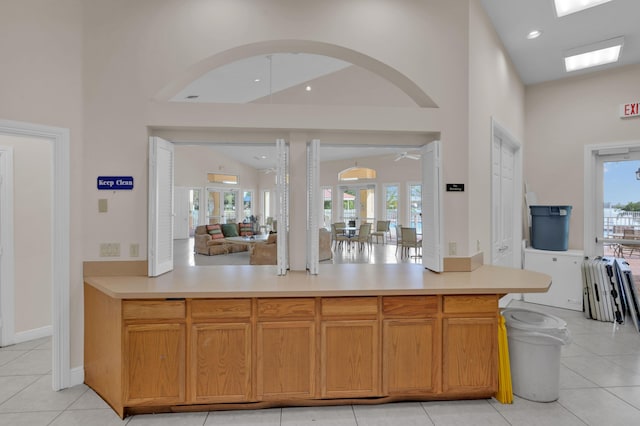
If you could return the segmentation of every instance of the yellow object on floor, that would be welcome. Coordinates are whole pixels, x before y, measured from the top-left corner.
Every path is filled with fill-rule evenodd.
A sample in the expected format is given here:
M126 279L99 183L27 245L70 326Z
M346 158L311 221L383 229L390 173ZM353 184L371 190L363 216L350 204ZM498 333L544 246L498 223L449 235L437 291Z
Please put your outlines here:
M511 404L513 401L513 396L511 376L507 332L504 318L501 314L499 318L498 331L499 366L499 376L498 391L496 395L496 399L503 404Z

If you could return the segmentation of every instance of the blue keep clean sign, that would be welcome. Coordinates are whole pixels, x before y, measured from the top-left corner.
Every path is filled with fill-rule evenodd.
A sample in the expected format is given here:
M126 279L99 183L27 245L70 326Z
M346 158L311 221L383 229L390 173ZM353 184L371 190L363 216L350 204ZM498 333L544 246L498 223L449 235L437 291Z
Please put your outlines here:
M134 186L134 180L132 176L98 176L97 181L97 190L132 190Z

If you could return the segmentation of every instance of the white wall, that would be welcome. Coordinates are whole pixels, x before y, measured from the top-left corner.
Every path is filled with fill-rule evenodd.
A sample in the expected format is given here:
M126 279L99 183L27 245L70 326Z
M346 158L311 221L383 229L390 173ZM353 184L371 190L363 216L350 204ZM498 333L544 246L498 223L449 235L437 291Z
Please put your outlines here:
M14 275L15 279L14 330L16 334L38 329L52 325L51 318L52 263L51 204L52 149L49 140L33 138L0 135L0 146L13 147L14 221L14 252L15 264Z
M524 87L501 42L479 2L471 2L470 25L469 35L470 43L469 78L470 82L469 93L469 155L468 159L469 179L468 183L469 201L469 252L474 254L477 250L476 243L480 242L480 251L485 252L484 261L490 263L491 243L491 117L495 119L519 141L524 144Z
M621 68L530 86L526 90L526 144L524 160L525 179L537 194L539 204L573 205L570 222L569 249L583 249L584 203L584 169L583 164L584 146L590 144L604 144L610 142L635 141L640 140L640 118L626 119L619 118L619 105L638 100L640 96L640 65L629 65Z
M71 367L82 365L83 304L82 300L83 220L82 207L85 184L83 170L85 162L83 158L83 67L82 63L83 33L82 11L84 2L80 0L22 0L2 2L2 12L0 16L2 64L0 71L0 117L4 119L47 125L70 129L71 195L70 264L70 304L71 338L72 344Z
M173 0L140 0L135 2L116 0L87 5L85 26L86 138L87 183L108 168L115 174L129 175L146 169L148 125L159 127L214 127L226 129L285 129L356 130L441 131L444 143L445 178L449 181L466 181L466 168L459 165L467 163L467 110L459 108L467 102L468 6L465 1L352 1L305 2L302 8L300 1L232 1L188 2ZM427 109L400 107L316 106L302 107L287 105L184 105L148 101L203 62L236 47L270 40L307 40L354 50L395 68L423 89L441 107L437 112ZM124 223L119 217L111 216L110 223L85 235L87 260L98 260L97 244L106 237L122 240L131 236L140 241L142 253L146 251L146 229L138 224L146 220L146 197L142 194L129 205L131 220ZM466 196L446 196L446 208L459 213L445 224L448 238L459 242L458 247L467 247ZM84 211L88 229L93 229L99 216L93 207L95 200L87 200ZM292 178L292 206L296 206L296 194L304 196L304 179ZM306 235L293 228L293 239Z

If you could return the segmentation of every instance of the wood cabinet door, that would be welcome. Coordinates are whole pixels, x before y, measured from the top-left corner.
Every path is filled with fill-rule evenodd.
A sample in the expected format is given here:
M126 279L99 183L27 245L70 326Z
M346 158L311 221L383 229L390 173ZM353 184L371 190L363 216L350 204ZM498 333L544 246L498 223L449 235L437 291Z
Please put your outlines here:
M396 320L384 320L383 325L383 388L385 394L422 394L438 391L438 376L440 361L440 355L439 334L437 330L435 319L400 319Z
M286 322L270 322L258 323L257 330L257 352L258 356L257 369L257 399L262 400L285 398L311 398L315 397L316 388L315 384L316 368L316 334L314 321L288 321Z
M443 392L497 392L498 372L498 359L497 336L498 332L497 317L486 317L482 318L443 318Z
M215 324L194 324L191 329L190 383L191 397L192 401L197 403L216 402L231 402L248 401L251 397L251 325L247 323L217 323Z
M181 403L185 401L185 353L186 345L184 324L140 324L140 325L125 325L124 366L124 375L125 379L124 392L125 405L138 405L149 404L156 405Z
M325 398L334 398L357 397L380 396L380 378L381 372L380 359L379 328L377 320L336 320L334 321L322 321L321 326L321 396Z

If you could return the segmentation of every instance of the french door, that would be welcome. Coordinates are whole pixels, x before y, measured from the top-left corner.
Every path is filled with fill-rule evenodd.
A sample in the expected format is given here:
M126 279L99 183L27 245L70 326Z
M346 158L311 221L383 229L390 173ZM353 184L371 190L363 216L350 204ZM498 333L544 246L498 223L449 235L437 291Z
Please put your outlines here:
M357 226L363 223L373 223L375 220L375 185L370 184L368 185L357 185L339 186L339 191L341 214L342 219L346 222L355 221Z
M238 207L239 191L235 189L206 188L207 198L207 208L206 213L207 215L206 224L225 223L235 223L239 222Z

